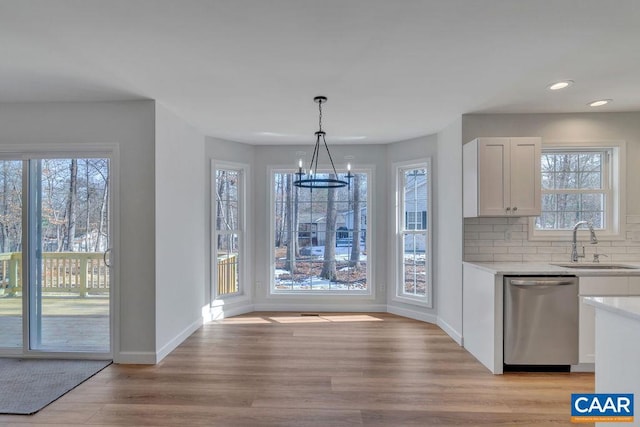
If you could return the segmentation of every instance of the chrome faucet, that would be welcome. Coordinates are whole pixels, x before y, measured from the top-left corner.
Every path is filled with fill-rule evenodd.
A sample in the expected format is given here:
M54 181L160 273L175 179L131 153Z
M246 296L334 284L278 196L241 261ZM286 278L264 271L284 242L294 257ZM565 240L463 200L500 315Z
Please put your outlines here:
M580 225L588 225L590 232L590 244L597 244L598 242L592 223L587 221L580 221L575 224L573 228L572 247L571 258L571 262L578 262L578 259L585 256L584 251L584 245L583 248L583 254L578 256L577 247L577 230Z

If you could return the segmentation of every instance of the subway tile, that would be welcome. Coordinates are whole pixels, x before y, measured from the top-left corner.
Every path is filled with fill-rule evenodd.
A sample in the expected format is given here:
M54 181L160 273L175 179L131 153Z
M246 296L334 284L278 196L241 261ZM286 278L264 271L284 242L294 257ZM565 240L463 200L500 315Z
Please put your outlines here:
M479 239L486 239L493 240L504 239L505 237L505 233L493 232L479 232Z
M509 247L508 250L509 253L512 253L517 254L515 253L524 254L537 254L537 248L533 247Z
M523 261L526 262L551 262L552 260L552 254L541 254L537 253L539 254L527 254L523 257Z
M479 252L479 248L477 247L469 246L465 246L464 249L464 253L467 254L477 253Z
M478 233L476 232L467 232L465 231L464 235L464 239L467 240L477 240L478 238Z
M610 259L614 262L640 262L640 255L636 254L630 254L626 253L628 254L613 254Z
M492 225L497 224L508 224L508 218L494 217L481 217L483 218L479 218L479 224L490 224Z
M640 241L612 241L614 242L610 242L610 246L619 247L623 246L628 247L640 246ZM600 243L597 245L600 246Z
M597 251L603 253L608 254L620 254L627 253L627 247L601 247L599 251ZM579 246L578 250L581 251L581 249Z
M465 225L465 229L464 227L465 232L490 232L494 231L494 226L490 224L472 224L470 225Z
M495 254L493 257L495 262L522 262L523 258L522 254Z
M479 247L478 250L479 253L492 253L496 254L501 253L508 253L508 248L506 247L496 247L490 246L492 247Z
M510 233L511 235L511 240L524 240L528 238L528 233L526 232L522 232L514 231Z
M474 262L490 262L494 261L493 254L467 254L469 255L465 255L464 259L465 261Z
M494 240L494 246L498 247L501 246L522 246L523 242L522 240Z
M523 225L519 224L496 224L494 225L493 226L493 231L499 232L502 231L513 231L511 232L518 231L525 231Z
M512 217L508 218L508 223L511 224L528 224L528 217Z
M566 254L570 252L570 249L565 247L539 247L538 249L537 247L537 252L541 254L543 253L558 254Z
M567 252L567 254L563 254L553 253L555 254L551 254L552 259L551 257L552 262L570 262L570 256Z
M523 240L522 243L523 246L542 247L548 247L552 246L552 242L548 241L535 241Z
M473 240L467 240L465 241L465 245L472 246L493 246L493 240L475 239Z

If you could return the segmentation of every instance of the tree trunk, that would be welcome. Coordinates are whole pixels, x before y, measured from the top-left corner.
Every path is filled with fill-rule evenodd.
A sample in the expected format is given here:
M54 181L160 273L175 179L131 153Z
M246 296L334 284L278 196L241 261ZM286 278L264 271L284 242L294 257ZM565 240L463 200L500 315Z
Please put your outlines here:
M275 225L276 229L275 238L275 246L280 248L283 243L284 223L284 202L283 179L282 174L275 174L275 183L276 187L275 192L276 196L275 211Z
M216 230L222 230L223 218L222 202L224 193L226 177L226 172L222 171L216 171L217 182L216 197L217 201L216 206ZM222 241L223 237L219 232L217 235L217 249L221 248Z
M294 198L295 188L292 184L292 174L286 174L286 205L286 226L287 246L285 268L287 270L293 275L297 270L296 261L297 234L295 229L297 221L294 214Z
M8 252L10 247L11 247L9 230L8 223L9 223L8 219L9 217L8 212L9 208L8 203L8 194L9 189L8 182L9 175L7 170L8 168L7 161L2 161L2 181L3 179L2 188L2 216L3 220L1 224L2 236L2 241L1 250L3 253Z
M70 170L70 178L67 214L67 223L64 247L64 250L68 251L73 250L73 241L75 237L77 210L77 176L78 170L77 163L77 159L71 159Z
M85 231L85 236L84 240L85 244L84 251L90 251L91 241L92 237L91 222L91 198L92 194L90 182L89 170L90 160L85 158L86 199L86 211L85 224L86 222Z
M95 244L95 248L94 251L97 252L102 249L100 245L102 234L103 236L103 230L105 226L105 221L107 224L107 229L104 234L105 236L109 236L108 227L108 206L109 198L108 194L109 180L108 174L105 178L102 200L100 211L100 215L98 228L98 232ZM108 238L105 245L105 249L109 247L109 243Z
M324 279L329 280L333 282L337 281L337 275L335 258L336 236L336 225L337 215L335 203L335 189L329 187L327 195L326 224L324 258L323 267L320 276ZM329 174L330 179L335 179L335 174Z
M360 183L359 174L354 174L353 183L354 190L353 203L353 224L352 245L349 266L352 267L358 268L360 264L359 262L361 249L360 242L361 217L360 212Z

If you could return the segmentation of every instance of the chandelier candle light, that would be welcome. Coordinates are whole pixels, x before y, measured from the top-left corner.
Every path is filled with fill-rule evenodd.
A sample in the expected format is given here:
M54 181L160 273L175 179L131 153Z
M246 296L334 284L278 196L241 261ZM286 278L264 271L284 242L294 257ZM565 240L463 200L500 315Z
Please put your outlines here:
M322 104L327 102L326 96L316 96L313 101L318 103L319 113L319 130L315 133L316 137L316 141L313 153L309 167L309 172L307 175L303 170L303 162L300 158L298 165L297 179L292 183L297 187L313 189L315 188L319 189L338 188L346 186L350 188L350 183L353 176L351 173L351 164L347 164L347 173L344 179L340 179L336 171L334 163L325 138L325 133L322 129ZM318 177L318 159L320 155L320 144L321 138L333 171L335 178L322 178Z

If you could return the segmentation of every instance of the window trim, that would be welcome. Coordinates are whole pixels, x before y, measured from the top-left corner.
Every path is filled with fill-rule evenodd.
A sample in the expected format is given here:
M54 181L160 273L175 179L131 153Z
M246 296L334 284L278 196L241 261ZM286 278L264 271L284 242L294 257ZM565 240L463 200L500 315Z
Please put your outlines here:
M361 165L357 168L352 168L351 173L361 173L367 175L367 218L366 225L367 247L367 258L366 269L368 288L362 291L354 290L323 290L311 291L275 290L275 260L274 256L275 240L275 211L274 207L275 195L275 173L296 173L295 168L290 166L267 166L268 180L267 194L269 214L269 233L268 244L269 270L268 296L273 297L311 297L316 298L342 296L350 298L357 298L371 300L375 299L376 291L374 272L372 264L375 259L375 237L371 227L375 214L373 183L375 175L375 165ZM318 169L321 173L330 171L332 165L319 165Z
M394 216L394 241L393 250L395 286L392 300L397 302L416 305L429 308L433 308L433 207L433 170L431 157L427 157L410 161L393 163L395 199ZM406 169L425 168L427 172L427 205L426 209L427 223L426 237L427 241L426 251L429 255L426 260L427 276L427 285L425 296L412 296L404 293L403 273L404 269L404 243L403 238L406 232L413 234L422 234L422 230L405 230L404 193L404 183L403 174Z
M617 140L605 141L544 141L542 148L542 152L549 149L559 151L563 149L576 151L582 149L586 151L593 151L599 149L611 151L610 159L604 167L603 174L607 174L606 178L609 182L609 189L603 189L608 198L605 207L605 229L597 232L599 240L626 240L626 141ZM570 241L573 230L539 230L535 228L536 217L530 217L528 223L528 241ZM588 231L581 228L578 232L578 239L583 240L589 238Z
M236 300L242 298L251 298L251 288L246 282L248 277L247 270L248 263L247 256L249 252L247 249L247 213L250 209L247 205L247 185L249 181L249 165L235 162L219 161L212 159L211 162L210 177L211 189L210 194L211 202L210 207L211 211L210 220L211 233L210 234L210 242L211 260L209 264L210 268L210 297L212 308L221 304L215 302L221 302L225 300ZM240 184L238 187L239 194L238 201L239 230L234 233L238 234L239 246L238 275L238 292L222 295L218 295L217 290L217 276L213 260L217 258L217 245L215 244L217 240L218 232L216 225L216 213L217 199L215 194L216 190L216 170L234 170L240 172Z

